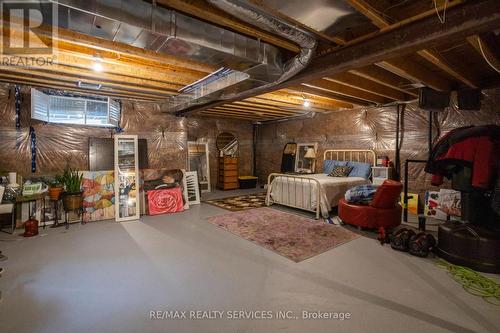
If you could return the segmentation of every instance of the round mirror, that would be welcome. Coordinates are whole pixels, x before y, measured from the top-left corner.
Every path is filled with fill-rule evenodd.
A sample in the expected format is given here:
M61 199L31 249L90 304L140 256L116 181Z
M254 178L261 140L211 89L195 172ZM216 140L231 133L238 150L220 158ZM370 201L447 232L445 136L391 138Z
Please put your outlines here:
M232 133L226 132L222 132L217 136L216 143L218 149L225 155L236 155L236 154L238 150L238 142L236 138Z

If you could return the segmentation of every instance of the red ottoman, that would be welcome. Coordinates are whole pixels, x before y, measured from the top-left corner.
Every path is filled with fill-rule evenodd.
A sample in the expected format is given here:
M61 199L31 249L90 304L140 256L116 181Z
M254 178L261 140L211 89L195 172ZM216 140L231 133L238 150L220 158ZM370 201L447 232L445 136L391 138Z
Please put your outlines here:
M338 216L344 223L360 227L373 228L392 228L401 224L401 220L402 208L399 203L400 196L403 186L400 182L390 180L386 180L383 184L378 187L373 200L369 205L354 204L346 202L345 199L340 199L338 207Z

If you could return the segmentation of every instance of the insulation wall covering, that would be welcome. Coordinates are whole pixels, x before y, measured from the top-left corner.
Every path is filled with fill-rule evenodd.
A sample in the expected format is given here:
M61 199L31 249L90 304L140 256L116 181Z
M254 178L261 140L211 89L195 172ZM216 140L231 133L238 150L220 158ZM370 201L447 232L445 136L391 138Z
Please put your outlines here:
M379 155L387 155L394 162L396 119L396 106L363 108L314 115L311 119L295 120L261 125L259 129L257 152L257 175L261 182L267 182L268 173L279 172L283 147L288 142L306 143L317 142L319 149L317 156L316 171L321 173L324 149L373 149ZM495 124L500 125L500 89L484 91L481 111L464 111L457 108L456 95L452 94L452 99L448 108L441 112L437 112L433 126L433 135L435 139L454 128L469 125ZM403 119L402 132L401 163L408 159L427 159L428 145L428 111L419 109L416 101L406 106ZM424 164L411 164L409 171L409 190L420 192L431 187L430 182L430 176L423 171ZM400 173L404 173L402 164Z
M0 84L0 173L16 171L24 177L52 174L61 172L67 165L78 170L88 170L88 138L93 137L112 137L114 130L96 127L49 124L30 119L30 87L22 86L21 129L15 130L15 109L14 86L9 84ZM240 139L240 154L246 162L241 164L240 173L248 174L251 170L252 140L252 125L243 121L188 118L181 118L160 112L159 104L122 100L122 114L120 126L126 134L133 134L148 140L149 168L187 169L187 144L188 136L194 140L204 140L210 144L210 163L212 178L212 186L215 186L217 171L217 152L215 142L216 135L222 131L230 131ZM37 173L31 173L31 154L29 130L30 125L35 129L37 141Z

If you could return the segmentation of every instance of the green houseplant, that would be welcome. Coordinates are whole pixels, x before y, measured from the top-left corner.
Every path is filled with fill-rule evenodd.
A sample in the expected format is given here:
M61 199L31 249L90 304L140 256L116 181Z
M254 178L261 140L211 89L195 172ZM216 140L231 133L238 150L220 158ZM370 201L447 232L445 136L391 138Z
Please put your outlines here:
M50 181L49 184L49 195L50 199L55 201L59 199L61 194L63 190L64 189L62 176L58 175L56 175L54 179L55 180Z
M65 210L68 211L76 210L81 208L83 199L82 196L82 188L83 174L81 174L77 171L69 168L64 171L62 176L62 180L65 187L65 192L63 196L63 205Z

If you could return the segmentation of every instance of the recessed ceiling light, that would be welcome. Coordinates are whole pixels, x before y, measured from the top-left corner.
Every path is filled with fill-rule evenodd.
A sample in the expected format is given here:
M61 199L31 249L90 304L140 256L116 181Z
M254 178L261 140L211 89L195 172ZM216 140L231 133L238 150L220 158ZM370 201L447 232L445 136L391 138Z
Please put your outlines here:
M304 100L303 104L305 108L306 106L306 108L310 106L310 104L309 100L305 99Z

